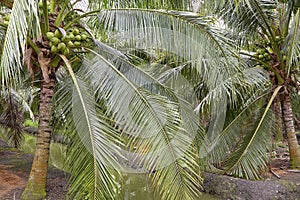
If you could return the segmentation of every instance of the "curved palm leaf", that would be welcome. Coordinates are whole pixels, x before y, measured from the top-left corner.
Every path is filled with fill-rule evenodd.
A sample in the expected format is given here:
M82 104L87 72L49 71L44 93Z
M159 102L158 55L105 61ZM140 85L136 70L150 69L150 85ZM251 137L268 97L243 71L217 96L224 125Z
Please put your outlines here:
M96 112L97 105L90 90L85 82L79 77L74 74L70 65L64 56L62 57L66 64L74 84L70 84L73 88L72 96L69 94L69 90L65 87L60 92L61 97L58 99L63 106L61 107L63 115L69 120L68 135L71 141L69 168L74 177L71 180L70 198L86 196L92 199L115 199L116 195L116 183L113 174L117 174L114 168L118 166L118 160L117 155L119 155L120 147L113 142L119 140L118 132L114 129ZM75 131L79 135L74 135Z
M270 149L270 120L272 120L272 116L269 109L274 99L281 87L277 87L275 91L264 110L261 109L264 107L261 101L265 95L261 96L252 102L231 121L222 132L210 145L211 150L208 157L214 165L225 173L236 176L252 179L258 179L260 176L260 172L266 168L268 160L268 153ZM244 123L248 116L252 116L252 123L248 122Z
M157 8L172 10L172 9L179 10L185 10L190 9L191 5L191 2L187 0L149 0L145 1L141 0L120 0L116 2L114 1L110 1L104 0L106 1L97 0L93 0L95 1L89 1L89 7L95 9L119 8L140 8L155 9L159 9Z
M224 79L228 78L234 73L238 71L238 59L236 58L234 46L231 40L225 37L226 32L218 28L213 26L214 19L205 17L201 17L195 13L183 12L148 10L121 10L107 10L100 13L99 18L111 35L115 35L119 38L125 38L127 42L126 43L121 39L119 43L124 44L122 48L135 47L145 49L157 48L166 50L181 57L192 65L204 79L210 89L214 88Z
M1 100L1 104L0 108L1 112L0 119L0 126L5 129L5 133L4 135L7 142L15 147L19 147L23 140L23 123L24 119L20 107L20 103L18 97L18 95L16 95L11 91L7 90L1 92L1 97L0 95Z
M276 28L274 28L274 24L279 24L278 17L281 12L281 8L279 3L275 1L265 0L245 0L239 1L232 0L228 1L205 1L204 7L207 7L207 10L212 10L212 14L217 16L221 18L223 22L222 26L226 27L231 34L226 35L236 41L234 43L244 47L247 46L253 47L255 41L261 41L267 38L275 38Z
M164 96L171 100L180 103L180 113L186 120L182 121L185 125L185 130L190 130L191 133L196 133L198 129L202 129L195 120L198 118L194 115L192 103L194 103L189 100L191 99L183 98L184 96L178 92L176 87L169 88L164 84L164 80L159 77L157 79L150 74L131 63L128 59L126 55L119 51L96 41L97 47L97 52L99 53L115 66L117 66L117 68L121 73L126 74L126 77L133 83L138 86L143 88L152 93Z
M6 31L5 39L3 45L1 42L2 52L0 62L0 66L1 86L9 86L14 85L15 82L19 83L22 78L23 70L23 61L26 41L29 27L31 31L30 33L34 35L39 35L40 31L39 27L37 11L37 1L32 0L26 1L19 0L15 0L12 8L10 20L8 27Z
M121 36L122 39L133 42L126 45L133 45L134 48L140 48L145 49L156 48L165 49L179 55L187 60L196 62L200 58L215 54L215 58L219 56L223 57L232 50L232 41L228 40L224 35L223 30L213 26L215 18L200 16L194 13L188 12L153 10L131 9L118 9L114 10L104 10L98 15L100 23L103 23L106 30L113 35ZM97 24L98 28L102 28L102 27ZM209 46L212 48L207 48Z
M292 70L297 69L296 65L297 67L299 65L300 45L300 23L299 25L300 19L300 13L299 8L295 15L290 22L290 30L283 44L283 46L282 48L285 53L287 57L287 63L288 67L287 71L287 75L288 77L291 71Z
M135 151L129 153L130 157L127 158L129 162L129 167L139 168L146 171L156 171L155 175L151 176L153 181L161 183L166 183L160 189L161 195L167 198L176 199L182 197L191 198L199 192L200 185L197 164L192 161L196 154L190 148L193 141L193 135L189 133L184 129L182 118L179 109L179 104L163 96L157 95L144 89L143 85L136 85L142 83L138 73L134 70L130 70L122 73L111 62L95 52L95 58L83 67L90 75L97 99L97 101L105 102L106 114L111 116L116 125L122 130L122 132L128 134L130 139L129 146L136 147ZM174 194L171 192L175 188L181 191ZM184 161L190 161L187 165Z

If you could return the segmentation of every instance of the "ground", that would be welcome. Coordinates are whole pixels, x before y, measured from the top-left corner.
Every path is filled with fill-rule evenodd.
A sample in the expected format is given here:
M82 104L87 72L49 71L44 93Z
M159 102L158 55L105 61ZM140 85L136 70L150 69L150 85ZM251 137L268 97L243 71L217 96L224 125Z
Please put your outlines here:
M271 170L266 172L262 174L262 180L257 181L245 180L222 175L217 175L209 173L203 173L204 183L204 189L207 193L219 196L220 199L233 200L276 200L274 199L283 200L300 200L300 170L289 170L289 163L288 148L286 142L280 142L275 145L274 150L271 154L272 159L270 168Z
M19 200L21 193L24 189L29 175L32 162L33 158L33 154L25 154L13 148L11 148L1 141L0 142L0 200ZM64 200L67 191L66 184L67 174L50 166L48 170L49 171L48 175L47 186L47 192L48 196L46 200Z
M205 179L204 184L204 189L209 193L220 196L220 199L264 199L294 199L292 200L300 199L300 195L298 196L300 189L300 173L294 171L294 172L288 170L288 157L284 150L285 146L277 148L276 152L274 152L272 164L272 169L275 174L267 173L263 176L266 178L262 181L251 181L233 178L232 177L208 174L203 174ZM24 190L30 170L33 158L33 154L25 154L15 149L8 146L0 140L0 200L18 200L22 191ZM67 190L66 182L67 174L50 166L49 171L47 185L47 192L48 196L46 200L64 200ZM279 180L274 174L280 176Z

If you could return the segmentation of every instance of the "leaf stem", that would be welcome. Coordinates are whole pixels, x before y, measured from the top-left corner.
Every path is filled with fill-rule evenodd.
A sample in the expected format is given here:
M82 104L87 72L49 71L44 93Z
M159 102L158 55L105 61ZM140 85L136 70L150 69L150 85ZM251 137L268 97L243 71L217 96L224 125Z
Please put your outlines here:
M47 0L43 0L43 5L42 9L43 7L43 10L44 24L45 22L44 27L44 34L49 31L49 24L48 11Z
M61 23L63 16L64 13L67 6L67 4L66 2L60 11L56 19L54 24L57 26L59 26L60 22Z
M92 14L97 13L101 11L101 9L97 10L96 10L89 12L88 12L77 17L66 25L65 28L66 31L71 25L75 23L80 19Z
M32 48L37 55L40 51L39 49L32 40L28 37L27 38L27 42Z

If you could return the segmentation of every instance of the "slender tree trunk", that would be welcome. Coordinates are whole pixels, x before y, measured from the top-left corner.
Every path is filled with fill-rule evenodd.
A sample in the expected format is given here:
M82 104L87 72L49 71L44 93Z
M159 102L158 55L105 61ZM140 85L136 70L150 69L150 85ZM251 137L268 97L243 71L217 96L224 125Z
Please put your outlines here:
M26 187L21 197L22 200L40 200L46 198L46 186L48 163L50 142L52 130L52 119L53 109L52 98L54 94L55 78L54 73L50 77L50 82L46 83L43 79L42 83L42 87L40 97L39 118L39 122L37 139L35 156L33 162L28 182Z
M287 137L289 149L290 163L290 167L293 168L300 168L300 151L297 139L296 137L294 124L293 119L293 115L290 97L289 94L285 94L283 98L282 103L283 120Z

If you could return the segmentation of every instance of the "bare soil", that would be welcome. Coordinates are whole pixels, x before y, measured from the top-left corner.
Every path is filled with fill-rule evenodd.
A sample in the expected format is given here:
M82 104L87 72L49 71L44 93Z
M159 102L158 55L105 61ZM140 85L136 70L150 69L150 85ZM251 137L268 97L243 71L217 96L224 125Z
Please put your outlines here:
M33 154L25 154L15 149L8 146L0 140L0 200L16 200L20 199L20 196L26 185L30 171L33 158ZM47 191L48 197L44 200L64 200L67 192L67 183L66 185L67 174L53 167L48 167L47 187Z

